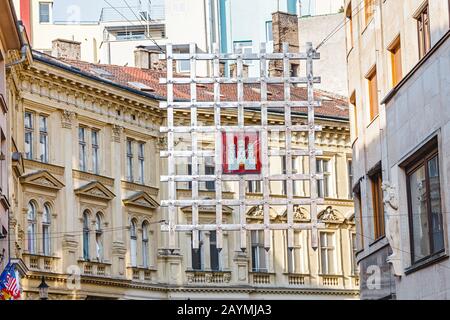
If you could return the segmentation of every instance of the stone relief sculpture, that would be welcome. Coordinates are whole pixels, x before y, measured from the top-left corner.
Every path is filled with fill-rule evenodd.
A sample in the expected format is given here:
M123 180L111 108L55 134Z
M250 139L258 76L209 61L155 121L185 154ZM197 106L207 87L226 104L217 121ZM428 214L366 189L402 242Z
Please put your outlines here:
M392 265L395 276L403 276L403 270L401 258L400 241L400 220L398 212L398 200L396 194L395 188L391 186L390 182L383 182L382 188L384 195L383 201L386 218L387 225L386 226L386 236L393 252L394 253L387 258L387 262Z

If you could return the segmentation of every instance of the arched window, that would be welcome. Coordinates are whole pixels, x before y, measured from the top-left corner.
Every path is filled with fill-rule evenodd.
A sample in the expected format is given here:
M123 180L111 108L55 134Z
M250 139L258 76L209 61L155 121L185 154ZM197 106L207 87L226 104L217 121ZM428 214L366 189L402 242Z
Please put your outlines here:
M35 254L36 252L36 208L35 206L31 201L28 205L27 219L28 223L27 231L28 245L28 250L30 254Z
M46 257L51 255L51 240L50 236L51 224L51 210L49 205L45 203L42 221L42 230L43 238L42 236L43 244L43 253Z
M149 268L149 233L148 222L144 222L142 226L142 251L143 267L145 268Z
M95 230L96 232L96 253L98 261L102 261L103 259L103 237L102 222L102 218L100 213L97 213L96 216Z
M130 237L130 250L131 266L136 267L137 267L137 234L136 229L137 224L135 220L132 220L131 222Z
M89 220L89 211L85 210L83 214L83 256L84 260L88 260L90 259L89 240L90 235Z

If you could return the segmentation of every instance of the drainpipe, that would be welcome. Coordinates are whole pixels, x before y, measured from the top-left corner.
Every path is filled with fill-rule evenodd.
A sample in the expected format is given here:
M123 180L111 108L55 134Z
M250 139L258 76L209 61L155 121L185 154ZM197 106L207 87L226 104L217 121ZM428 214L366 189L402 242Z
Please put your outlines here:
M21 64L27 60L27 52L30 47L25 40L23 35L24 29L22 22L18 22L18 26L20 38L20 41L22 45L21 52L21 58L18 60L5 65L5 67L8 68L8 69L16 65L17 65Z

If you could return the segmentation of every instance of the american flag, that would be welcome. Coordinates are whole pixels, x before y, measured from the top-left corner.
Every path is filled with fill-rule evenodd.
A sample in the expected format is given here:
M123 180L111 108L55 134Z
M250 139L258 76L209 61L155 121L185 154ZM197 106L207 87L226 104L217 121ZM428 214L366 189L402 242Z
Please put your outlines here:
M12 274L8 274L7 277L6 285L5 286L7 290L14 298L14 299L18 299L20 296L20 290L15 274L11 275Z
M0 300L16 300L20 299L21 294L20 287L14 266L15 265L8 265L4 272L0 275Z

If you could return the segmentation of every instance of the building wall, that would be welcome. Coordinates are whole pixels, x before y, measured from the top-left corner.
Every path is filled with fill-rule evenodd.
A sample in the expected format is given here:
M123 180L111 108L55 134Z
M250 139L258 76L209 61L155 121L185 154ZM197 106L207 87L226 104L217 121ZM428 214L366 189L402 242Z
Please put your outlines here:
M360 191L361 205L356 201L357 208L361 207L361 219L357 219L358 233L360 237L360 251L358 258L362 265L371 266L363 262L366 260L375 261L378 254L382 255L389 244L387 238L375 239L372 188L369 175L380 163L384 182L388 182L396 177L391 177L390 165L387 161L389 154L385 133L394 120L385 113L388 108L380 103L393 88L391 55L389 49L396 37L400 35L402 59L402 71L403 77L414 68L419 61L419 53L417 29L417 22L414 18L415 14L424 2L419 0L403 2L399 1L384 1L376 2L373 18L365 22L365 6L357 1L348 1L344 3L346 9L351 6L349 10L352 14L352 22L347 22L347 47L349 95L354 97L351 107L351 114L355 186ZM448 10L448 1L429 1L431 38L431 46L435 45L442 37L448 28L449 23ZM381 298L386 297L386 291L395 294L392 274L383 271L381 277L392 279L383 283L387 284L378 291L368 289L365 282L370 275L370 270L361 269L362 287L362 297ZM379 108L379 115L370 119L370 102L369 89L367 77L376 65ZM349 35L350 25L352 24L353 46ZM414 128L408 128L408 134L415 134ZM403 123L403 119L399 119L397 124ZM386 266L382 266L382 270L387 270Z
M346 37L345 28L341 28L338 32L321 46L318 51L321 55L321 59L315 62L315 73L319 74L322 79L321 83L315 85L316 88L344 96L348 96L348 88L345 39ZM340 25L345 18L344 14L338 14L323 15L299 18L299 29L300 47L304 46L306 42L312 42L314 47L317 47L336 27Z
M13 163L13 183L12 240L15 258L22 259L29 270L21 282L25 299L37 299L37 287L43 274L50 287L50 299L74 299L99 298L126 299L184 299L188 298L315 299L329 298L354 299L358 297L358 279L352 266L352 235L354 228L352 201L348 197L347 160L351 159L348 122L322 119L321 124L325 126L325 134L318 140L334 167L333 192L320 210L330 213L326 231L334 232L337 274L322 274L320 270L320 254L310 248L308 233L302 233L305 268L302 273L287 273L287 250L282 232L273 233L273 248L269 254L270 268L265 272L252 273L251 252L243 253L239 248L238 234L228 234L221 257L223 269L216 272L208 268L209 234L204 237L204 269L192 271L192 255L190 234L178 234L179 249L172 252L168 249L168 236L160 231L160 221L166 218L166 211L159 208L160 200L166 198L166 186L159 183L160 172L165 172L165 161L159 159L159 151L164 148L164 139L160 139L159 128L165 116L159 111L157 101L102 84L43 62L36 58L30 68L21 72L17 86L21 93L10 97L17 111L11 121L18 124L12 128L13 141L20 153L26 152L25 139L24 116L27 111L33 113L36 125L39 116L48 116L49 162L43 164L38 153L21 163ZM128 137L145 142L145 184L127 182L126 159L126 141ZM88 133L86 142L88 151L86 171L80 169L80 157L79 126L100 131L100 174L92 173L92 141ZM42 227L46 204L51 209L51 253L45 253ZM90 260L85 260L83 252L83 210L90 210ZM95 215L99 211L102 215L104 258L97 259L96 250ZM29 219L29 201L35 204L37 233L35 251L30 250L28 230L34 219ZM150 222L149 243L149 266L145 267L143 263L142 221ZM134 218L137 223L137 264L132 266L130 227ZM260 223L256 208L248 208L248 223ZM40 130L34 125L34 151L40 150ZM237 212L233 208L223 216L231 222L239 218ZM190 192L186 186L179 186L179 198L190 198ZM216 218L207 210L200 213L200 219L206 222ZM189 210L179 210L179 221L189 222ZM283 220L283 211L273 208L273 219ZM272 192L282 198L281 184L273 184ZM230 185L224 197L236 197L234 187ZM176 116L179 124L189 120L181 113ZM136 178L138 174L136 148L133 157ZM283 116L273 114L270 120L283 122ZM303 137L297 136L299 147L307 144ZM200 196L208 197L212 192L203 189ZM212 118L202 114L202 122L207 123ZM272 147L280 146L275 136ZM186 170L186 164L182 164L179 170ZM249 194L251 198L261 194Z

